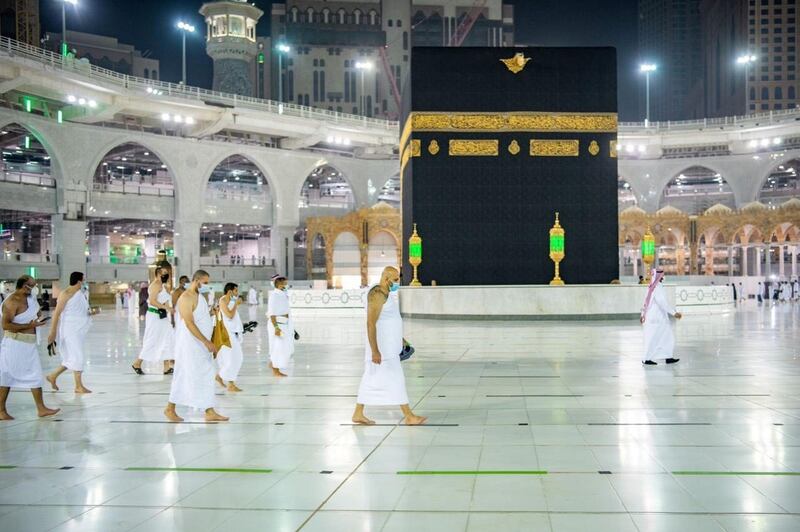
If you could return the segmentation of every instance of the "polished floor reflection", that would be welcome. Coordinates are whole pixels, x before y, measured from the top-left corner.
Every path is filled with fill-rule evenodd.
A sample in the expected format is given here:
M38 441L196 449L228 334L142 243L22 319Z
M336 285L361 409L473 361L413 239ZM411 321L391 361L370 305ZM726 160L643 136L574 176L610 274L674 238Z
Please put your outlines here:
M800 523L800 304L763 308L750 304L726 315L689 315L677 326L679 365L644 368L639 362L641 331L637 323L605 322L572 323L408 322L406 333L418 351L404 366L414 409L430 418L428 427L398 427L399 410L367 409L380 425L356 428L349 423L362 366L364 332L361 318L297 318L302 336L293 377L278 382L267 371L264 329L247 337L240 395L219 392L219 412L231 416L230 424L202 425L202 413L182 411L189 424L165 424L162 414L170 382L155 365L143 368L152 375L136 376L129 368L140 346L141 322L110 312L99 316L89 336L91 359L84 379L94 395L74 396L69 375L62 376L60 393L46 393L47 402L64 410L53 420L37 421L29 393L13 392L9 407L18 420L0 425L0 531L285 531L509 531L798 531Z

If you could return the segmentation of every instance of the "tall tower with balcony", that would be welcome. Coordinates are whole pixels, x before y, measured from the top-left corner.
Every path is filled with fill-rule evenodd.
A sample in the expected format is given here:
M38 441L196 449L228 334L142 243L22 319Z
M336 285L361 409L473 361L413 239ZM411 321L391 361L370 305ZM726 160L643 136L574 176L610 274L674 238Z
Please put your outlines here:
M200 10L206 22L207 32L207 54L214 60L213 73L213 90L247 96L254 96L255 91L253 63L258 53L256 37L256 24L263 14L262 10L242 0L227 0L204 3Z

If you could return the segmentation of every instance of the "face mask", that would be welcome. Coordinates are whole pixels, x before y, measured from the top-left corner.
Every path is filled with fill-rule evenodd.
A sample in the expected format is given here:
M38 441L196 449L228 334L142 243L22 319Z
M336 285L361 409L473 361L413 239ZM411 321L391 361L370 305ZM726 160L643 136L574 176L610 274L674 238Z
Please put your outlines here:
M206 294L210 292L211 291L211 287L207 284L203 284L205 285L200 285L198 288L198 292L202 294Z
M396 282L395 282L391 284L390 288L390 292L396 292L399 290L400 286L400 284Z
M85 291L87 291L89 290L89 286L88 282L84 282L82 285L82 289Z
M184 283L183 285L183 289L186 290L188 290L190 286L190 283Z
M31 295L35 297L39 295L39 290L38 286L36 286L31 289Z
M169 276L168 274L164 274L160 276L160 279L162 283L167 282L169 278Z
M232 299L229 303L228 306L229 309L232 310L234 309L236 301Z

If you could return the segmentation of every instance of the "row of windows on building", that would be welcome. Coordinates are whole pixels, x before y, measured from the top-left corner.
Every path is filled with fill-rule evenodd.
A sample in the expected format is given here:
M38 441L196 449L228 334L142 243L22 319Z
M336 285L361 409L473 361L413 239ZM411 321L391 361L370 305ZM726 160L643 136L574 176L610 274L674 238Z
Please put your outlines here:
M773 91L775 101L776 100L784 100L783 87L775 87ZM796 90L794 85L788 87L787 92L786 99L791 100L796 100ZM761 87L761 100L770 100L770 91L769 87ZM750 87L750 100L752 101L756 99L757 92L755 87Z
M288 17L292 23L318 23L331 24L336 23L340 24L371 25L376 26L381 24L380 16L376 10L372 10L367 13L362 12L360 9L355 9L349 14L345 9L341 8L334 13L330 9L326 8L318 12L311 7L303 11L295 6L290 9Z

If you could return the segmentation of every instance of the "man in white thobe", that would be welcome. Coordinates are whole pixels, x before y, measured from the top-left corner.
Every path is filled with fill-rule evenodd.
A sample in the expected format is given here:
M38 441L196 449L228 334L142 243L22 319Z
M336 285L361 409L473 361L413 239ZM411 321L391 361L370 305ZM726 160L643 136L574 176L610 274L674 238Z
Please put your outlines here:
M274 289L270 294L267 308L270 364L274 377L287 377L290 370L295 346L294 329L290 314L290 303L287 290L288 281L285 277L277 275L272 278Z
M680 320L682 316L668 301L662 284L664 276L663 271L653 270L650 284L640 317L640 321L644 327L645 354L641 363L647 365L657 365L656 360L664 360L668 365L680 361L673 356L675 342L670 320L670 316Z
M403 327L399 304L399 271L392 267L386 267L382 274L380 283L369 291L367 315L367 340L365 348L365 368L359 388L357 402L352 418L353 423L370 425L375 423L364 415L364 405L379 406L400 406L403 416L403 423L409 425L419 425L426 421L427 417L415 415L409 405L404 376L400 358L403 348Z
M174 358L173 351L174 333L170 317L172 311L171 298L166 285L169 281L170 275L170 268L160 268L148 288L148 302L145 323L145 330L140 354L131 367L138 375L144 375L142 365L144 361L153 362L163 361L164 375L172 374L173 370L170 366L170 360Z
M236 383L243 361L242 343L243 339L243 325L238 310L240 302L238 287L235 283L227 283L224 288L224 294L219 301L219 310L226 328L228 332L231 346L221 346L217 359L219 370L216 380L230 392L242 392Z
M248 311L248 321L251 322L256 321L257 317L258 297L258 292L256 288L251 285L248 291L247 297Z
M7 412L6 404L11 388L26 388L31 390L39 418L55 415L61 409L51 409L45 406L42 393L43 375L38 351L36 329L45 323L39 319L40 308L33 294L36 283L35 279L27 274L17 279L16 290L4 300L2 308L2 325L4 336L0 345L0 421L15 419Z
M61 365L51 374L46 377L54 391L58 391L57 379L63 372L70 370L74 372L75 388L75 393L92 393L83 385L82 378L85 362L84 344L86 335L91 325L91 318L92 312L86 295L82 289L84 285L84 275L80 272L73 272L70 276L70 286L59 295L48 339L48 346L55 345L57 353L61 355Z
M184 420L176 414L176 405L186 406L204 411L206 422L226 421L230 418L221 415L215 411L214 381L216 370L212 355L217 353L217 348L211 340L214 324L207 301L209 274L201 269L194 273L190 287L179 297L178 304L176 326L175 353L176 364L168 403L164 413L171 422L180 422Z

